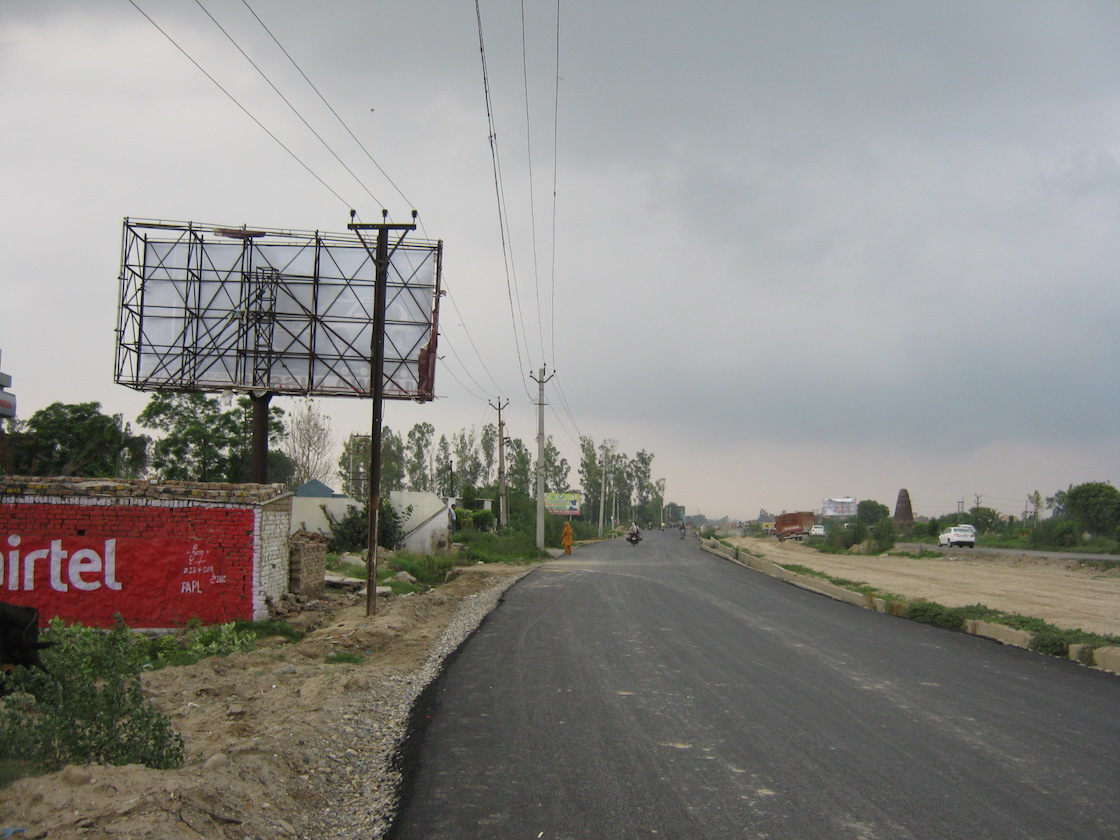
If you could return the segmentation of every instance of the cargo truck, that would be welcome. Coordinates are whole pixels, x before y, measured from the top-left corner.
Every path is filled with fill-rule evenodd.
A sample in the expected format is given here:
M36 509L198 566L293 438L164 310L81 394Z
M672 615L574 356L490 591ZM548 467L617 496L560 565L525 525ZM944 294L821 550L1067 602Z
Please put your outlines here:
M802 540L808 533L814 523L814 514L810 512L781 513L775 517L775 533L780 542L789 539Z

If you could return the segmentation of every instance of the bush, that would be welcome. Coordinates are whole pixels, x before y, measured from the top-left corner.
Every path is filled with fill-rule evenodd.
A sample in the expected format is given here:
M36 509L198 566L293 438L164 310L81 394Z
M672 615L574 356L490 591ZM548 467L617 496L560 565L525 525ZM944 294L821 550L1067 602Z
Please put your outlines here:
M880 553L888 551L895 546L896 538L896 534L893 519L888 516L881 519L874 529L873 538L876 548Z
M495 515L492 510L479 510L473 512L472 522L475 529L481 531L490 531L494 529Z
M959 611L930 601L917 601L908 605L903 612L905 618L943 628L955 630L962 630L964 626L964 615Z
M1028 647L1033 651L1057 657L1068 658L1069 654L1069 643L1066 634L1056 628L1033 633Z
M121 623L106 633L79 625L68 627L52 624L41 637L58 645L45 651L42 657L52 673L19 669L8 675L7 685L14 693L3 701L4 710L0 718L0 765L21 765L35 772L50 772L69 764L140 764L159 769L179 768L184 762L184 744L168 718L151 705L143 692L139 675L144 644Z
M369 525L369 507L367 503L359 507L350 507L341 518L335 517L325 506L321 506L329 524L328 548L329 552L360 551L368 549ZM403 543L405 535L404 524L411 512L411 507L399 512L389 503L388 498L381 498L378 520L378 545L395 550Z
M1029 544L1035 547L1073 547L1078 545L1079 541L1078 531L1075 523L1067 519L1050 518L1041 521L1030 531Z

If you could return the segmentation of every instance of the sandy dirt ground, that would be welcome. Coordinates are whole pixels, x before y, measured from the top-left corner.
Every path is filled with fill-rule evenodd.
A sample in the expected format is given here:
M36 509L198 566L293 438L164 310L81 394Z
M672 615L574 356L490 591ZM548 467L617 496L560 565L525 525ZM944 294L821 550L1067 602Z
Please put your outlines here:
M359 789L346 775L346 752L389 748L383 743L370 744L355 736L355 713L368 723L399 716L399 704L381 703L384 684L413 679L462 600L526 570L524 566L466 566L455 580L424 594L380 599L377 616L366 618L364 596L332 595L290 619L313 630L298 644L286 644L278 637L254 652L207 659L195 665L162 669L144 676L145 691L170 718L185 740L187 759L182 770L159 771L137 766L84 766L14 782L0 792L0 829L23 828L17 840L99 840L110 838L177 840L306 837L320 810ZM361 664L329 664L326 655L347 650L365 657Z
M1120 636L1120 569L1103 570L1084 565L1078 560L1020 555L987 554L978 549L959 549L938 558L915 559L896 556L850 556L825 554L795 541L778 542L774 539L740 538L729 541L779 564L797 563L832 576L868 584L882 591L912 599L923 598L951 607L980 603L995 609L1043 619L1059 627Z

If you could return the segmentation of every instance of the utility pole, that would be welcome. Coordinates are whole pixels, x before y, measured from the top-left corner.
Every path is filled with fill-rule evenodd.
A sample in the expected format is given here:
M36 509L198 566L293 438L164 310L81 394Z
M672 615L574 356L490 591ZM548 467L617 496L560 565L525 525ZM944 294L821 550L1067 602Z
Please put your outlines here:
M375 290L372 315L373 323L371 338L370 396L373 403L370 442L369 497L367 568L367 594L366 615L376 615L376 561L378 522L380 502L381 454L381 441L384 395L384 364L385 318L388 272L390 260L388 237L389 231L401 231L401 241L407 233L416 229L416 224L383 224L349 224L348 229L355 231L375 265ZM375 254L370 251L370 247L362 235L362 230L375 230L377 234ZM388 211L382 210L383 219L387 219ZM414 221L417 214L413 211Z
M496 409L498 416L498 459L499 509L498 523L500 528L508 525L508 500L505 479L505 461L504 446L505 442L504 423L502 416L503 409L509 405L508 398L504 404L499 400L497 405L490 403L491 407Z
M545 377L546 369L542 366L539 370L539 378L530 376L538 385L539 394L538 401L538 435L537 439L538 447L536 484L537 505L536 512L536 544L539 551L543 551L545 547L544 506L544 461L545 443L544 420L544 385L555 374Z
M598 528L598 537L602 539L604 531L604 524L603 520L604 512L604 506L606 487L606 466L605 459L601 466L601 487L599 503Z

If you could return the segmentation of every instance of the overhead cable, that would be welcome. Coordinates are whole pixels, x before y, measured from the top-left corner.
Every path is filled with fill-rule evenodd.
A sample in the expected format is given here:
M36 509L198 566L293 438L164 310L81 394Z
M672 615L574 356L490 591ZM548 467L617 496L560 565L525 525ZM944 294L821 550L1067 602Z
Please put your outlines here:
M370 197L378 206L382 203L343 160L272 81L266 73L261 69L222 25L206 8L200 0L195 0L196 3L244 58L256 71L323 146Z
M484 95L487 113L489 137L494 175L499 225L508 296L516 350L520 370L525 370L525 361L522 355L521 343L524 337L524 319L521 310L519 295L515 295L516 286L514 273L512 267L513 262L512 249L509 244L507 216L505 209L504 190L502 184L500 160L498 152L496 129L492 99L490 89L479 0L475 0L475 4L481 61ZM527 397L533 399L523 378L521 383ZM519 316L521 321L521 339L518 334L518 324ZM528 357L528 348L526 344L526 355ZM517 300L516 308L514 302L515 296Z
M352 207L353 203L345 200L338 192L331 187L305 162L260 121L208 72L179 44L142 9L138 6L135 0L129 0L130 4L201 72L228 98L260 128L311 175L316 180L346 207Z
M302 69L249 4L247 0L241 0L245 6L308 84L339 123L355 142L365 155L410 207L416 207L372 155Z

